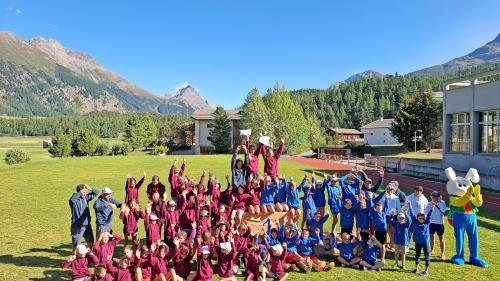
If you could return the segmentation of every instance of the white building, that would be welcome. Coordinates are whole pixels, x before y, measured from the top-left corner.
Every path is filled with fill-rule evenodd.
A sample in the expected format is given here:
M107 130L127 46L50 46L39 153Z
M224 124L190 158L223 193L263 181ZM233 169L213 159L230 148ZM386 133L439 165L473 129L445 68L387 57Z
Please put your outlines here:
M207 126L215 119L212 114L215 110L197 110L192 113L191 118L194 119L195 127L194 146L195 144L195 154L206 154L211 152L214 148L210 141L207 139L211 129ZM235 143L239 143L240 135L239 136L240 126L240 121L241 117L240 112L242 110L226 110L228 117L230 121L231 129L231 145L230 149L233 149Z
M361 131L364 136L364 143L367 145L392 145L399 144L398 140L391 135L390 128L395 119L380 119L365 125L361 127Z

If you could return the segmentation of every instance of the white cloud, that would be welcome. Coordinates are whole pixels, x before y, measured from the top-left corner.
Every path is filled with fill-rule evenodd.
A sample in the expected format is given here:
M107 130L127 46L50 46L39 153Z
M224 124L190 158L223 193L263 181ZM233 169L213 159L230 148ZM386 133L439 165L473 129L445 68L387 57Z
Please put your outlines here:
M11 5L4 9L8 12L13 13L17 15L18 15L22 14L22 10L12 5Z

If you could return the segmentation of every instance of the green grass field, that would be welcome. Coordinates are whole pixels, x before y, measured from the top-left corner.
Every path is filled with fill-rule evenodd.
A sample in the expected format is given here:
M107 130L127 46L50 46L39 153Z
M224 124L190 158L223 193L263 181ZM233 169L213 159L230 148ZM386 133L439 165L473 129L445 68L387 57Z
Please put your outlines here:
M43 138L0 138L0 153L2 158L6 148L18 147L28 150L32 153L32 162L11 166L0 164L0 177L3 183L0 192L0 280L69 280L70 272L59 268L60 262L70 255L70 237L69 233L70 213L68 200L78 183L87 183L99 189L108 185L115 191L114 196L121 201L124 197L124 185L126 174L130 172L139 177L145 169L149 177L156 174L166 183L169 168L176 156L157 157L134 152L129 156L86 157L82 158L51 159L39 144ZM467 265L461 267L433 260L428 280L494 280L500 276L499 264L500 214L481 210L479 218L479 228L482 257L490 263L490 268L483 269ZM411 273L403 273L392 271L392 253L389 251L387 260L389 265L382 273L357 271L351 269L337 268L327 273L312 273L306 276L301 273L290 274L290 280L302 280L306 277L310 280L343 280L363 278L373 280L416 280L422 278ZM213 172L219 179L223 179L225 174L229 172L230 155L212 155L208 156L188 156L187 176L198 178L203 169ZM282 160L280 164L280 172L300 178L310 167ZM454 251L454 245L451 227L446 226L447 256L451 257ZM115 231L121 233L122 225L115 213ZM408 270L413 269L413 246L409 254ZM144 232L141 228L140 235L144 238ZM145 199L144 190L140 195Z

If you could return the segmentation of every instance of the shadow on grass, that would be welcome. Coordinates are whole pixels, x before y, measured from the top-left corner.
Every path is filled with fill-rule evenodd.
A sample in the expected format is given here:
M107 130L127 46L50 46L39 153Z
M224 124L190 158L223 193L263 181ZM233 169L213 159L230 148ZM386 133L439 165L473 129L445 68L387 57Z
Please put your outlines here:
M348 173L346 172L348 171L340 171L324 169L301 169L304 173L311 174L322 179L323 178L323 174L325 173L329 176L331 176L333 172L335 172L339 178L340 177Z
M67 272L60 270L46 270L43 272L44 276L39 278L31 278L28 280L33 281L40 281L59 280L71 280L69 271Z
M61 244L58 246L53 246L50 248L33 248L29 249L26 253L42 252L43 253L51 253L66 257L71 255L72 248L71 245L67 244Z

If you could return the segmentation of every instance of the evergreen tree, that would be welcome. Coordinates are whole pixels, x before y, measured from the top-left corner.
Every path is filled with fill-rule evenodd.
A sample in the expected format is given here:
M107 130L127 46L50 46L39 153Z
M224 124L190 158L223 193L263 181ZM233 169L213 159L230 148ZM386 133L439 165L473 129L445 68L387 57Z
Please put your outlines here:
M260 132L258 131L266 132L270 130L269 112L260 95L258 89L254 88L248 94L242 107L241 128L246 129L252 129L253 132ZM257 134L253 134L253 136L257 136Z
M97 136L92 131L86 130L81 130L76 136L76 141L77 151L75 154L79 156L91 156L95 154L97 147L99 144L99 140Z
M55 136L52 139L52 144L49 148L48 150L50 154L54 157L58 157L60 158L67 157L71 155L71 145L72 141L70 136L65 134L63 130L59 128L56 132Z
M132 116L127 123L127 127L125 131L125 140L129 143L133 150L139 149L144 147L147 148L154 146L158 138L158 130L156 126L150 118L146 116L147 117L140 118L136 116Z
M229 121L227 112L221 107L217 107L213 114L215 120L207 126L211 129L207 138L212 144L215 148L215 153L226 153L230 147L231 141L231 126Z

